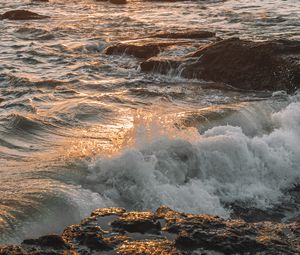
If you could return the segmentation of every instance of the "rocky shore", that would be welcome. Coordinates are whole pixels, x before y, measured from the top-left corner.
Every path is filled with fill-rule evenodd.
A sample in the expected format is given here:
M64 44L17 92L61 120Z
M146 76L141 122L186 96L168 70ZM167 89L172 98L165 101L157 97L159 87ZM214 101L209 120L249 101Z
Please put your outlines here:
M288 223L277 223L266 221L254 222L250 223L240 219L223 219L219 217L202 214L186 214L175 211L165 206L161 206L154 212L127 212L122 208L101 208L92 212L90 217L85 218L78 224L69 226L59 235L54 234L43 236L37 239L26 239L19 245L0 246L0 255L25 254L140 254L149 254L153 255L168 254L209 254L213 255L222 254L300 254L300 221L295 221Z

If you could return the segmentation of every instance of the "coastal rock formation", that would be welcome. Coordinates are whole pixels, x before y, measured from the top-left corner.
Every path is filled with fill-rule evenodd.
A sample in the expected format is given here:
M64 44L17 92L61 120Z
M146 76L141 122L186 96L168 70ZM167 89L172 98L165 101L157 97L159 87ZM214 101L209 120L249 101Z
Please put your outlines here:
M215 37L216 35L214 32L201 30L197 31L198 30L189 30L191 31L177 32L163 32L152 36L152 37L157 38L164 38L181 39L201 39Z
M14 10L6 12L4 14L0 15L0 21L1 19L18 20L37 20L42 19L49 18L49 16L41 15L30 11L24 10Z
M124 54L133 56L139 58L143 59L147 59L157 55L161 52L160 51L170 46L176 45L177 46L186 43L183 41L178 41L156 42L141 42L137 41L139 42L127 43L120 43L107 47L104 51L105 54L110 55L120 55Z
M0 246L0 255L25 254L107 254L142 254L157 255L164 254L168 255L183 254L294 254L300 253L300 222L296 221L286 224L267 221L249 223L239 219L223 219L216 216L189 214L177 212L165 206L161 206L156 212L127 212L122 208L104 208L95 210L90 217L82 220L80 224L70 226L65 229L61 235L49 235L34 239L25 240L20 246Z
M127 0L95 0L98 2L109 2L113 4L122 5L127 3Z
M171 71L175 68L182 77L190 79L200 79L209 81L220 82L227 84L239 89L248 90L279 90L294 91L300 87L300 41L278 40L260 42L256 42L232 38L212 43L202 47L198 50L182 58L168 58L151 58L145 61L141 65L141 70L145 72L156 72L165 74Z

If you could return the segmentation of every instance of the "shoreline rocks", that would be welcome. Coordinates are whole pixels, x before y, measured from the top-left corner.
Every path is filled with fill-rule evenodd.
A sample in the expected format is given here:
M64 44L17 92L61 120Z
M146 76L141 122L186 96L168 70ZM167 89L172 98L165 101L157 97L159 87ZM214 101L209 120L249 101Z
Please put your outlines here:
M267 221L253 222L248 222L238 219L223 219L219 217L202 214L188 214L175 211L165 206L161 206L154 212L127 212L122 208L101 208L92 212L91 216L84 219L78 224L67 227L61 235L48 235L35 239L24 240L21 245L14 245L0 246L0 255L27 254L75 254L124 254L157 255L164 254L168 255L208 254L300 254L300 221L295 221L287 224Z
M1 15L0 16L0 20L6 19L13 20L37 20L49 18L49 16L41 15L34 12L29 11L25 10L11 10L13 11L8 11Z
M150 58L140 64L141 71L146 72L155 72L163 74L167 74L175 68L182 78L203 80L217 82L221 82L242 90L268 90L272 91L279 90L285 90L289 92L293 92L300 87L300 41L278 40L259 42L249 41L236 38L232 38L212 43L202 47L198 50L181 58Z

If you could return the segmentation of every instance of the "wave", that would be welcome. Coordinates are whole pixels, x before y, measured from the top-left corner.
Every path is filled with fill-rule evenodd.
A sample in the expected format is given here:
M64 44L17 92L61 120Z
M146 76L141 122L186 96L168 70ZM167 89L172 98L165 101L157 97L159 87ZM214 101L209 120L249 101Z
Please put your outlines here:
M190 139L171 139L167 137L162 137L150 143L144 144L132 149L128 149L118 156L113 158L99 158L88 165L88 174L84 181L83 186L97 192L114 204L132 209L156 209L160 204L165 204L177 210L188 212L213 214L229 218L231 211L224 204L242 203L248 206L263 209L267 209L281 203L284 197L285 201L290 199L285 191L298 184L300 177L300 149L298 145L300 141L300 102L292 102L285 108L268 116L275 127L268 134L247 135L241 127L228 125L218 126L209 129L201 135L190 132Z
M110 206L99 195L82 189L78 186L65 184L57 181L44 179L35 180L35 177L29 178L27 177L22 180L15 180L18 186L11 184L8 188L5 184L1 189L6 190L5 196L0 198L0 208L1 212L0 219L0 244L11 243L18 243L27 238L35 238L48 233L60 233L64 227L79 221L80 219L89 215L91 211L99 207ZM25 187L27 192L20 190ZM61 213L62 209L64 213Z

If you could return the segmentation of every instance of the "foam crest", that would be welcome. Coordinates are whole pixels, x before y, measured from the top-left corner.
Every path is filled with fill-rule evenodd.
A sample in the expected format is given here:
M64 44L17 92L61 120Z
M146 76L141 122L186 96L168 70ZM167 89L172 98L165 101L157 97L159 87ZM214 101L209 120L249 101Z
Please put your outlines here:
M227 218L231 212L223 205L234 203L246 203L250 206L266 209L280 203L284 194L285 200L289 199L285 192L298 183L300 176L300 149L298 145L300 140L300 103L295 101L282 110L269 116L270 120L276 127L268 134L253 136L247 136L240 127L229 126L217 126L210 129L200 136L193 136L193 141L162 137L151 143L141 145L134 149L128 149L115 158L101 158L89 165L89 173L84 185L118 205L136 209L155 209L162 203L181 211L216 214Z

